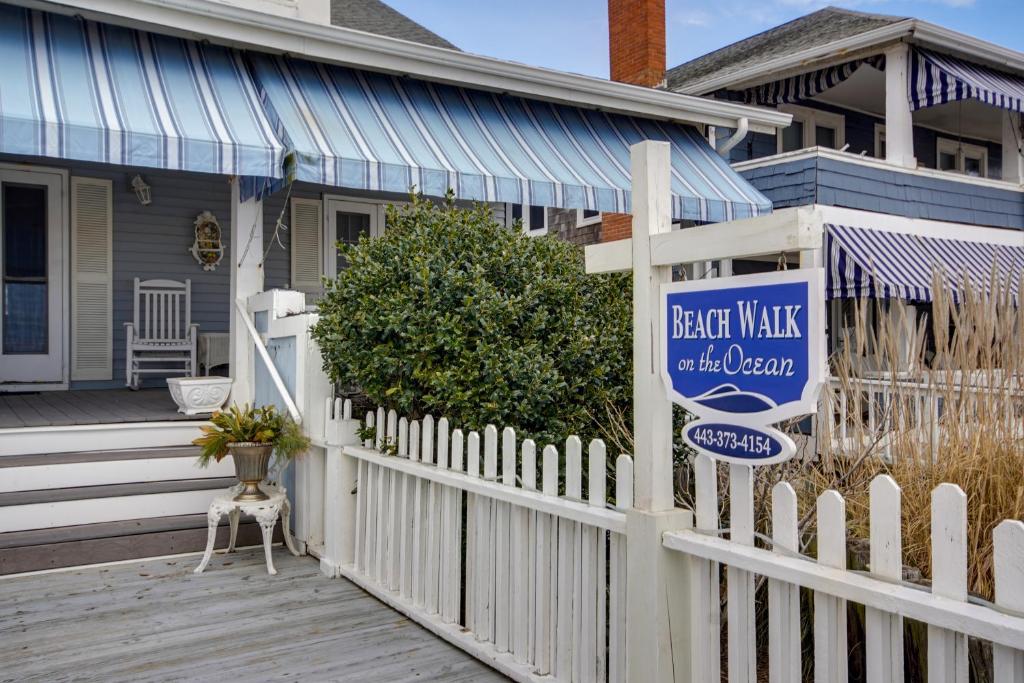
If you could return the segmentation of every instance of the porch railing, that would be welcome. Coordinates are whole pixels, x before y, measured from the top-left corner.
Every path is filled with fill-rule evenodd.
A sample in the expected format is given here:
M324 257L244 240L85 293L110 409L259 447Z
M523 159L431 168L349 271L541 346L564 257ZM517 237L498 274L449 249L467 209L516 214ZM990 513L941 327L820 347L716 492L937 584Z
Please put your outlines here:
M539 454L532 440L518 441L513 429L488 426L482 433L452 429L447 418L410 420L382 410L366 415L365 426L373 427L373 435L359 444L349 402L337 401L327 413L327 485L347 500L325 512L337 522L349 516L344 528L328 522L327 556L342 558L334 570L443 637L482 658L516 680L581 681L625 681L625 509L632 505L632 459L624 454L615 461L614 505L608 503L605 445L599 439L589 443L586 476L583 471L583 445L577 437L568 437L563 454L550 444Z
M870 447L885 457L891 457L895 439L912 439L921 447L936 453L940 443L940 429L974 429L980 419L1000 421L1007 434L1024 435L1023 417L1024 401L1021 389L1013 385L993 386L950 378L941 378L933 382L912 381L895 378L855 378L844 380L832 376L823 390L817 418L817 437L826 441L832 453L856 453ZM957 423L948 421L955 415Z

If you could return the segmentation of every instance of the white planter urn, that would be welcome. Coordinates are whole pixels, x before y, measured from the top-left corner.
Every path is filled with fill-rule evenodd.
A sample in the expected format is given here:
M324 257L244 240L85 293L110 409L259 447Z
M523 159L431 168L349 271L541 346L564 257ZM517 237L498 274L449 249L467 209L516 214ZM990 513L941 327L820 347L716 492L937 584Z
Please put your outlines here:
M232 380L225 377L182 377L166 379L172 398L178 406L179 412L189 415L209 414L220 409L228 399Z

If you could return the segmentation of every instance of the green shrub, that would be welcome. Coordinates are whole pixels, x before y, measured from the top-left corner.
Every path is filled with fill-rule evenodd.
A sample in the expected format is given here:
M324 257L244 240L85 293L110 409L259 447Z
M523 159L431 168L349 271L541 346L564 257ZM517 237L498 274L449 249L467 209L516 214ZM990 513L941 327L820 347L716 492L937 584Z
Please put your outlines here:
M411 204L400 208L388 207L386 234L378 239L363 239L355 246L338 245L349 266L327 285L314 335L323 353L325 369L333 380L358 385L371 400L408 416L447 416L454 427L479 430L488 424L514 427L521 438L532 437L540 444L561 442L570 433L585 439L598 436L609 406L628 414L631 400L631 297L629 279L618 275L586 275L581 249L553 237L531 238L495 222L488 207L456 208L450 195L442 205L414 196Z

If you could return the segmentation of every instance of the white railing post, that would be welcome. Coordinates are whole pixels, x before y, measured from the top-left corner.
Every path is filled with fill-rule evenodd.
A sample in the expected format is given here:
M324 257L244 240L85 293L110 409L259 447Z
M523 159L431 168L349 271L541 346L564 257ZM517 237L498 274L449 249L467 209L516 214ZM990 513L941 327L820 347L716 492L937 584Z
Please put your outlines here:
M321 572L330 577L338 576L342 566L352 565L355 560L356 526L356 505L357 487L363 483L357 479L358 464L356 460L342 454L342 447L350 445L361 445L357 433L359 422L352 419L352 402L327 399L334 406L327 408L325 416L325 441L326 445L324 487L324 554L320 561Z
M234 177L231 181L230 253L231 271L229 294L231 305L229 325L230 339L230 365L232 378L231 401L240 404L253 402L254 390L252 343L248 336L244 310L237 309L235 302L246 302L251 295L263 291L264 282L261 261L263 254L263 240L262 201L252 198L241 202L240 178Z
M689 647L689 625L686 601L688 593L688 566L684 558L661 547L664 532L692 526L692 512L674 509L672 443L672 407L658 368L660 287L673 279L671 266L651 266L651 235L671 232L670 151L668 143L649 141L631 147L632 197L632 251L634 319L633 363L634 371L635 508L627 512L627 680L657 683L676 680L674 673L688 671Z

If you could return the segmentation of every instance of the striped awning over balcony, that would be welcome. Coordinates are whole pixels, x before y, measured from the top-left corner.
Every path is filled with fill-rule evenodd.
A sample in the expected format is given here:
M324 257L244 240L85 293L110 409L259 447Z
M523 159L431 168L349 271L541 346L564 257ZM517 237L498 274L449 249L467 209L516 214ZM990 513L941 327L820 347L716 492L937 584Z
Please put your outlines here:
M673 215L677 218L711 223L770 213L772 203L731 169L692 127L358 70L278 56L250 55L253 71L267 105L296 154L295 178L325 185L406 193L413 187L427 195L442 196L450 187L460 199L622 212L630 211L630 145L643 140L662 140L671 143Z
M1024 270L1024 239L1020 245L1007 245L919 235L839 225L829 224L827 230L826 294L829 299L854 298L896 298L914 302L933 301L936 278L952 293L954 300L959 300L965 283L990 294L995 274L997 287L1008 287L1016 300Z
M241 54L226 48L7 5L0 5L0 152L6 153L209 173L280 177L286 151L265 113Z
M910 99L913 110L921 109L949 102L970 99L975 99L993 106L1018 112L1024 112L1024 78L923 49L915 48L911 50L910 77Z
M775 106L785 103L795 103L812 98L836 86L848 79L862 66L869 65L881 71L885 68L885 55L875 55L866 58L854 60L753 87L743 91L743 98L746 103L764 106Z

